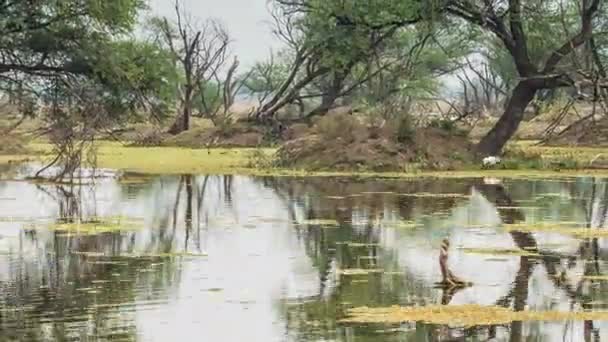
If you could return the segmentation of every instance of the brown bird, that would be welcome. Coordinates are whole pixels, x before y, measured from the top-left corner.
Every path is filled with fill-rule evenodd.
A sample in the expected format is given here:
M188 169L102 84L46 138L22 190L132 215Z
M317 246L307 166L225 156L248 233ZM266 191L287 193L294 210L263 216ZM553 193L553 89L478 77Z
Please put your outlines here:
M440 268L442 275L442 280L439 284L446 287L464 287L469 286L472 284L457 277L449 270L448 263L448 254L450 245L449 241L446 237L442 242L440 252L439 260Z

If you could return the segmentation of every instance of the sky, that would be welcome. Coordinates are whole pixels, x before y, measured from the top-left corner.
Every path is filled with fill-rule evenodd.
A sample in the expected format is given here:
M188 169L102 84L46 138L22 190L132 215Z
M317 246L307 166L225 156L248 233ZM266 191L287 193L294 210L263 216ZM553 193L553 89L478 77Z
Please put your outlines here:
M230 33L233 40L232 50L237 55L243 67L251 66L257 61L262 60L269 55L270 49L277 49L281 46L271 32L271 18L268 11L266 0L181 0L184 6L195 19L215 18L221 20ZM153 15L174 18L174 0L148 0Z

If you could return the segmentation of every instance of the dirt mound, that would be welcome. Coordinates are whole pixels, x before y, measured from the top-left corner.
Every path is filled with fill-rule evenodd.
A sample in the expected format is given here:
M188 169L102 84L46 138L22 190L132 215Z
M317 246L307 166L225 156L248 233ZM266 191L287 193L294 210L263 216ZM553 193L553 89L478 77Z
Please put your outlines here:
M603 118L599 120L592 120L590 117L589 119L576 122L568 127L558 135L545 141L545 145L550 146L579 146L583 147L587 146L594 147L608 147L608 118Z
M421 128L411 131L410 136L399 138L398 125L387 125L383 127L368 127L361 123L353 116L340 114L320 120L304 135L284 143L277 153L278 161L281 166L314 170L348 170L385 172L390 171L401 171L411 168L438 169L445 170L453 169L473 161L472 148L466 137L437 128Z
M246 123L236 123L230 126L219 128L215 127L209 128L192 129L175 136L170 137L163 142L163 145L194 148L217 147L255 147L263 144L266 134L264 128Z

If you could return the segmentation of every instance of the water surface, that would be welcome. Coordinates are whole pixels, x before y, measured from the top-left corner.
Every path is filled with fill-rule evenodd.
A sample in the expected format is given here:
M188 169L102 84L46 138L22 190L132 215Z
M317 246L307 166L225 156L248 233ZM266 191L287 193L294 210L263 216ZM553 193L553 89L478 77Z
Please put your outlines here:
M34 341L380 341L447 341L455 339L510 341L596 341L608 338L608 325L602 321L518 322L497 326L449 327L409 321L399 325L369 325L340 323L350 307L475 304L506 307L514 310L559 311L608 310L608 281L600 278L607 274L608 244L605 238L583 238L557 231L521 232L506 230L507 225L558 225L595 230L606 229L608 182L596 178L495 180L483 179L363 180L344 178L287 178L205 175L162 176L116 175L111 172L83 184L56 184L26 181L22 176L32 171L26 167L15 172L6 172L0 186L0 341ZM440 243L445 237L451 241L449 268L474 286L459 290L446 290L435 285L441 278L438 260ZM60 230L74 222L99 222L99 231L89 228ZM495 250L533 250L537 256L506 255ZM120 230L101 230L103 221L119 222Z

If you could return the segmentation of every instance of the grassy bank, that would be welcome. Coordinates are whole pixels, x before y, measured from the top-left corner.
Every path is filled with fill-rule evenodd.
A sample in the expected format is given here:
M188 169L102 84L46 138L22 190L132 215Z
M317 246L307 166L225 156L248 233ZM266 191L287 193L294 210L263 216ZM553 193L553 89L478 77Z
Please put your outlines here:
M474 177L511 177L515 178L591 176L600 177L608 177L608 169L592 169L584 166L606 154L608 158L608 150L599 148L539 147L530 142L520 142L510 145L528 154L542 157L545 165L576 165L580 168L555 168L541 169L542 165L525 161L509 160L509 169L483 170L473 165L471 169L452 171L435 171L413 170L409 172L349 172L315 171L252 167L253 155L270 157L276 149L232 148L194 149L171 147L129 147L116 142L101 142L98 146L98 167L149 174L228 174L294 176L347 176L392 178L437 177L463 178ZM34 143L30 146L30 154L0 156L0 164L36 159L46 161L50 159L51 146L44 143Z

